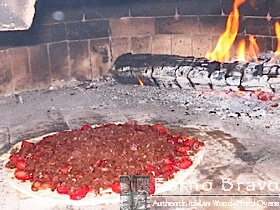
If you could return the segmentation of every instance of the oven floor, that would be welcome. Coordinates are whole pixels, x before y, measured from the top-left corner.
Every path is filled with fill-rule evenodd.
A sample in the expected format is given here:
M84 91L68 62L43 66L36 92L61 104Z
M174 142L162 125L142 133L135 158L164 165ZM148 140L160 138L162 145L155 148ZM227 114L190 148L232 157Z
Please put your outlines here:
M0 116L2 120L0 124L0 154L6 153L10 146L22 140L61 130L80 128L84 124L99 124L109 122L124 122L128 120L136 120L142 123L162 123L171 128L179 130L178 126L183 127L186 133L195 136L205 142L206 148L204 159L187 181L202 184L207 182L212 184L211 190L207 191L200 188L196 191L192 191L193 194L226 194L222 189L222 179L227 178L232 180L233 188L227 193L234 194L264 194L279 193L279 190L272 192L266 187L261 191L258 186L254 191L248 192L246 182L263 183L280 183L280 170L277 166L280 162L280 149L276 146L279 142L280 119L276 116L280 114L279 108L270 109L267 104L259 101L235 98L224 96L203 95L197 91L167 89L161 90L154 87L150 87L98 84L94 88L86 89L82 87L66 87L55 90L46 90L38 92L28 92L0 99ZM2 189L0 200L0 209L115 209L119 209L119 204L111 205L88 206L80 207L52 204L31 198L13 189L9 184L4 173L2 163L0 163L0 189ZM172 197L172 201L179 201L180 199L198 201L199 197ZM170 195L174 194L186 194L186 190L178 189L165 193ZM245 202L254 198L245 197L235 198ZM164 200L165 198L152 197L151 202ZM216 207L200 207L195 209L220 209ZM213 201L212 197L203 197L203 201ZM236 182L245 182L239 189ZM154 205L153 209L164 209ZM249 113L251 117L246 117L245 113ZM265 202L271 198L262 198ZM221 201L229 198L221 197Z

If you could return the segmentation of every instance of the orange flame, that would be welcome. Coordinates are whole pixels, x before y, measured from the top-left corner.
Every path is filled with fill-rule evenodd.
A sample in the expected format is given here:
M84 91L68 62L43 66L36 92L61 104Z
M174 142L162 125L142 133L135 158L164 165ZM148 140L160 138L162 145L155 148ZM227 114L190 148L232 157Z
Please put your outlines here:
M236 38L238 32L239 26L239 22L240 14L238 9L240 5L244 3L246 1L244 0L235 0L233 6L233 11L230 13L226 23L226 29L225 31L219 38L215 48L212 52L208 51L205 57L208 59L215 60L222 62L229 60L230 56L230 50Z
M239 61L246 61L245 48L246 44L244 39L242 39L239 43L237 49L237 56L236 60Z
M280 56L280 23L278 20L275 24L275 31L277 38L277 43L278 43L276 51L274 53L276 56Z
M253 37L255 36L249 35L249 52L250 58L254 61L258 61L257 54L258 54L260 50L255 38Z
M137 79L138 77L138 81L140 86L144 86L145 85L142 79L138 76Z

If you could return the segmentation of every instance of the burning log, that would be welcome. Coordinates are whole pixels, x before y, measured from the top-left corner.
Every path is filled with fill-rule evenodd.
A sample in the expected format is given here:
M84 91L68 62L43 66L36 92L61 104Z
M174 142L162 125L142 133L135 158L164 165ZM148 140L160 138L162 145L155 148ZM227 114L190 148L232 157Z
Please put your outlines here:
M257 62L240 62L242 61L226 62L222 63L217 61L212 61L205 58L197 58L190 56L187 57L172 55L140 54L123 54L115 62L111 70L112 75L118 82L126 84L138 84L138 78L141 77L145 85L149 85L161 87L187 89L191 88L198 89L213 88L220 89L263 90L276 92L276 90L280 90L280 65L275 62L272 62L272 58L261 59Z

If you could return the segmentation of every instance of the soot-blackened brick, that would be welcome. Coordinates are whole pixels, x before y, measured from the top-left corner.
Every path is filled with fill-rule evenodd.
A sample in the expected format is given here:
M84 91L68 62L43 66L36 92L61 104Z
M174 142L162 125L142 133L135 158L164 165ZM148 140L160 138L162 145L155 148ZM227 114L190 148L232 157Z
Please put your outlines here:
M76 79L82 81L86 79L90 79L92 78L91 71L91 66L89 50L89 43L88 39L83 41L77 41L69 42L70 64L70 66L71 76Z
M87 20L90 19L114 19L124 17L128 17L129 15L129 6L127 2L126 1L118 0L104 0L100 1L94 1L85 7L85 17Z
M130 12L132 17L146 17L165 16L171 16L175 15L176 10L175 9L176 1L174 0L164 0L166 1L158 0L142 0L138 1L131 1L130 4Z
M66 26L66 36L68 40L79 40L95 38L102 38L109 37L109 20L92 20L94 21L79 22L71 23L67 23Z
M84 9L84 8L87 4L87 2L86 1L66 0L59 0L61 1L53 0L38 0L36 3L35 7L36 11L34 19L34 23L37 24L37 23L42 24L49 24L66 22L81 21L83 17Z
M63 24L44 25L34 25L34 27L31 27L26 36L26 40L28 35L29 37L31 40L29 41L30 45L38 44L42 44L52 42L57 42L62 41L66 39L66 35L65 24L61 23Z
M51 77L52 81L58 81L64 79L64 80L68 80L70 77L69 60L68 53L68 49L67 42L62 42L58 43L50 43L49 46L50 65L51 73Z
M263 16L263 17L267 16L268 10L268 2L265 0L247 0L246 2L240 5L239 10L241 15L246 16ZM223 0L222 1L222 8L224 13L228 15L233 9L233 2L235 1Z
M154 35L152 38L152 53L155 54L171 54L172 50L171 49L171 35L169 34L161 34L157 35Z
M192 55L192 40L191 36L189 36L185 34L173 34L171 38L172 40L171 39L172 44L171 48L172 52L173 55L188 56Z
M261 52L273 51L274 50L273 45L272 37L262 36L255 36L257 43L260 49L260 53Z
M106 39L96 39L90 40L90 53L92 72L92 77L95 79L99 78L99 77L104 75L107 74L111 66L111 57L112 57L110 49L110 41L107 37Z
M12 92L12 81L11 83L12 78L12 74L10 62L7 51L0 51L0 93L5 95L7 94L11 94Z
M31 87L31 72L29 64L29 60L27 47L16 47L18 48L13 48L9 49L9 53L12 70L13 74L12 78L13 86L14 93L24 91Z
M152 41L151 36L139 36L135 37L131 37L131 49L132 53L136 54L137 53L151 53L152 43Z
M162 18L156 18L155 23L156 30L156 34L185 34L183 33L190 34L199 33L199 24L198 17L181 17L177 18L173 17L166 17Z
M131 51L131 38L129 37L114 37L116 38L112 38L111 42L112 56L112 62L113 62L121 55L126 53L130 53Z
M182 15L221 15L222 13L221 4L220 0L178 0L177 3L177 9L179 14Z
M50 83L50 75L49 58L46 44L42 45L33 46L29 47L30 60L30 64L32 76L32 88L38 89L47 88Z
M123 37L128 36L147 35L154 34L155 32L155 27L154 18L123 18L125 19L120 19L110 20L110 24L112 37Z
M247 34L257 35L261 35L270 36L271 34L271 28L270 30L271 25L272 25L270 21L269 21L265 18L253 18L249 17L245 18L246 17L242 18L240 25L240 30L238 31L243 32L243 31Z
M200 16L199 18L200 28L200 32L203 34L220 34L224 32L225 30L227 17L223 16Z
M269 1L268 2L268 6L270 15L273 17L280 17L280 8L279 10L280 6L280 1L278 0L271 0Z

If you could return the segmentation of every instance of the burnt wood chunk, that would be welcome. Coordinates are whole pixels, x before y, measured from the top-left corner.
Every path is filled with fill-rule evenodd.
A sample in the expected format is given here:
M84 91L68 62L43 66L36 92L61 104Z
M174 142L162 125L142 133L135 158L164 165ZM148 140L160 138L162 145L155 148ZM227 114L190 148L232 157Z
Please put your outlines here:
M192 56L182 57L184 56L155 54L123 54L117 58L110 72L111 72L116 81L125 84L139 84L139 78L143 81L145 85L149 85L167 88L174 88L187 89L191 88L198 89L230 89L255 90L259 89L269 91L274 91L280 87L280 65L275 62L271 62L271 59L261 59L257 62L241 62L237 61L221 63L217 61L212 61L205 58L196 58Z

